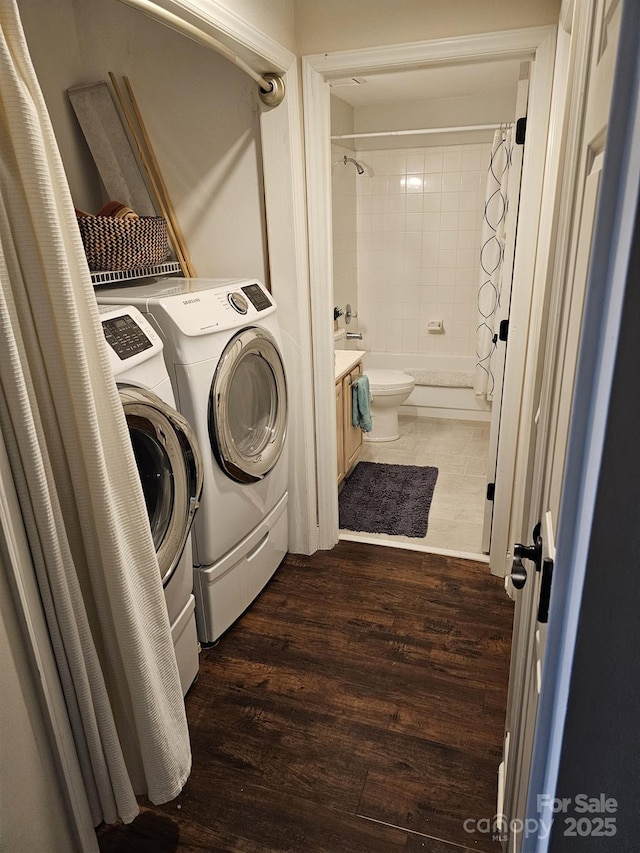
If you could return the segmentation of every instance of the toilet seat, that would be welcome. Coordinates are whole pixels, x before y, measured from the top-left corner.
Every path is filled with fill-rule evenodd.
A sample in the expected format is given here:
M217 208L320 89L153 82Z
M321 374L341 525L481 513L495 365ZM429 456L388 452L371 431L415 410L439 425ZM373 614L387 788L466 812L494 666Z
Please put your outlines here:
M380 396L390 395L412 390L415 386L415 379L401 370L375 369L364 369L369 381L370 389L372 393Z

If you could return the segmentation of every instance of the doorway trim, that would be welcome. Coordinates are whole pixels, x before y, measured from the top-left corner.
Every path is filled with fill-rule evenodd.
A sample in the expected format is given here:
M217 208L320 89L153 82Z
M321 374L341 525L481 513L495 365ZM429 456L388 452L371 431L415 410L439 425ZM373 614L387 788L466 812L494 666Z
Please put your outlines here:
M314 424L313 370L310 325L303 141L297 56L219 0L209 0L204 4L198 0L151 0L157 6L161 6L229 48L258 73L274 72L283 77L286 94L282 103L274 108L259 106L269 275L271 290L277 303L289 400L289 501L288 516L289 528L288 549L294 553L310 554L317 550L316 463Z
M307 178L311 315L311 329L313 346L318 498L318 548L331 549L338 540L338 502L335 476L336 428L334 421L334 368L332 322L333 315L330 148L330 81L335 78L366 73L394 72L480 59L520 58L534 61L528 126L537 155L526 158L523 168L523 199L521 204L520 261L516 255L516 276L520 268L528 286L521 285L522 296L513 299L511 328L521 331L511 337L509 359L512 364L505 392L504 406L512 422L507 427L508 442L498 463L502 482L496 481L496 514L501 520L493 540L491 565L493 573L505 575L512 515L511 507L516 469L516 447L522 397L528 326L536 256L553 74L556 27L537 27L454 38L304 56L302 62Z

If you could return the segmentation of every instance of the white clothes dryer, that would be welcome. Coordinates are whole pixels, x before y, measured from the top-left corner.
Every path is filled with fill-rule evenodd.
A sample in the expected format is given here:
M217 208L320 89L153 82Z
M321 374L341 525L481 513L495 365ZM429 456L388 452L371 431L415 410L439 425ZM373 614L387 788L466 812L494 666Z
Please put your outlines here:
M163 338L166 365L172 380L178 408L192 425L203 451L204 481L202 504L194 524L194 587L199 640L205 643L215 642L247 608L272 576L286 553L288 537L287 514L287 391L276 305L270 293L256 280L162 278L116 288L99 289L97 299L104 304L128 302L138 307Z
M163 355L163 344L157 333L134 306L100 306L102 328L109 347L110 361L120 394L142 487L162 580L183 694L187 691L197 676L199 667L199 649L195 618L195 600L192 590L192 566L191 527L201 496L203 481L202 457L195 434L186 420L175 408L175 400Z

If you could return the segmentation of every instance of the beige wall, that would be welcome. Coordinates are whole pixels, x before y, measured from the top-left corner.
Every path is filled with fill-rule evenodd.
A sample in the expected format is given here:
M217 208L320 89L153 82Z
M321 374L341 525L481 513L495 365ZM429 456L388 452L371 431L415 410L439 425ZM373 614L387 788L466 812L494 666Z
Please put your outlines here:
M354 132L354 108L349 104L337 97L332 95L330 99L330 112L331 130L332 134L349 134ZM345 147L354 147L353 140L347 140L342 143Z
M297 50L302 55L330 51L355 49L385 44L392 44L542 25L557 24L561 0L458 0L351 0L294 0Z
M506 122L515 120L516 81L512 80L509 88L492 90L483 96L425 100L421 101L401 101L360 107L355 110L355 131L360 133L421 128L437 128L467 125L480 125ZM457 133L420 136L379 137L356 140L357 149L361 151L382 148L409 148L433 145L457 145L488 141L492 138L493 132L480 131L464 134Z
M238 16L247 20L257 29L265 33L291 51L295 53L294 0L242 0L218 0L219 4L227 7Z
M77 122L73 114L66 92L67 87L91 81L83 74L80 51L72 3L66 0L43 4L33 0L19 0L19 9L32 60L46 101L48 110L65 163L65 168L77 208L89 210L101 199L101 189L97 173Z

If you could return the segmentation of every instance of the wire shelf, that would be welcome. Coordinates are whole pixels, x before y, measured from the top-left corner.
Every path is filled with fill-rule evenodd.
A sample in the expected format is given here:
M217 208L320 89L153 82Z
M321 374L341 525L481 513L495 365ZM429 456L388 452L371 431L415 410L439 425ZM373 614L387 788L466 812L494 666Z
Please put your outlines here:
M115 283L129 280L162 275L182 275L180 264L176 261L168 261L163 263L135 270L115 271L100 271L91 273L91 278L94 285L99 285Z

